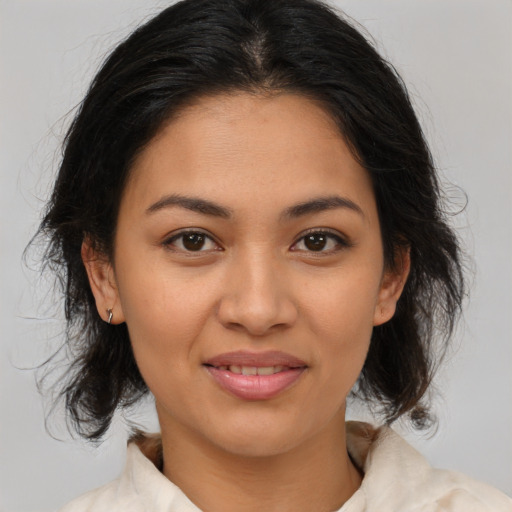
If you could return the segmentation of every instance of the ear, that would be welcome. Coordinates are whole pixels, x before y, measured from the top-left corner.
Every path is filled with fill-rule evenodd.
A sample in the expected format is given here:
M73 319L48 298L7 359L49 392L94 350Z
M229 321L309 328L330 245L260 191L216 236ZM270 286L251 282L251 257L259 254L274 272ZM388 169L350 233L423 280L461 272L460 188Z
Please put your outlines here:
M112 310L112 324L119 324L125 321L119 298L118 290L112 265L109 258L103 253L95 249L93 245L89 239L85 239L82 244L81 251L81 255L88 277L90 286L95 299L97 309L100 316L104 321L108 321L109 317L109 310Z
M385 271L381 281L381 285L374 315L374 326L380 325L388 321L394 316L396 309L396 305L405 285L410 269L410 251L408 247L398 249L395 255L395 264L393 268Z

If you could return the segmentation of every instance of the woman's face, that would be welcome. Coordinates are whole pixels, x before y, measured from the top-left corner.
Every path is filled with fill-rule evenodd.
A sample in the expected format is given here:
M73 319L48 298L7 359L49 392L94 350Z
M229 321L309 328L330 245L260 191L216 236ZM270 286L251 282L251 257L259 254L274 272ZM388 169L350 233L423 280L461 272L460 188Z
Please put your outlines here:
M248 455L267 455L281 453L320 437L343 423L346 397L361 371L367 353L373 326L391 318L406 272L386 272L376 204L369 176L353 157L331 118L316 103L296 95L259 96L242 94L206 97L181 112L148 144L135 163L120 205L113 264L87 264L100 313L112 307L114 324L126 321L138 368L155 397L163 434L172 430L196 436L229 452Z

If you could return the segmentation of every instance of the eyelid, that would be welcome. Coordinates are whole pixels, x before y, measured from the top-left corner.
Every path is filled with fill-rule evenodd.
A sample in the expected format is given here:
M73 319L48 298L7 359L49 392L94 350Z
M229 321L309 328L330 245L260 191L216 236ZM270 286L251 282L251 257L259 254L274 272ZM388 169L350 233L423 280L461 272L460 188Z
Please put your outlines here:
M175 252L180 252L189 255L197 255L203 253L207 253L224 250L221 245L216 239L215 237L203 229L199 228L183 228L183 229L173 232L165 236L161 243L166 249L171 250ZM188 234L199 234L204 236L211 241L217 246L215 249L192 251L190 251L173 246L173 243L181 237Z
M295 246L307 236L313 234L322 234L327 235L335 239L339 246L337 249L325 251L305 251L319 256L323 254L331 254L340 250L347 248L353 247L353 242L345 235L336 230L329 228L311 228L301 233L292 244L291 249L293 251L293 247Z
M208 232L201 228L185 228L166 235L161 243L166 249L191 255L216 251L223 251L224 249L217 239ZM330 254L342 249L351 247L354 245L348 237L336 230L329 228L319 228L311 228L301 233L291 245L290 250L295 251L294 247L307 236L313 234L322 234L330 237L335 240L339 247L326 251L303 251L318 255L325 254ZM204 236L217 246L215 249L200 250L196 251L191 251L174 246L173 243L181 237L189 234L200 234Z

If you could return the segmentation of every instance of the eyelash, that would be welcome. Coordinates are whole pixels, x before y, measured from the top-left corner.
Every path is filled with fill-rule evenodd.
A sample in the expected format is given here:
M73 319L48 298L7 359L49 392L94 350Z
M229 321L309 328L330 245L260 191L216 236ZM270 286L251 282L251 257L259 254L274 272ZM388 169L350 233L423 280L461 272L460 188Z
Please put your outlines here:
M306 252L312 255L330 255L347 248L352 247L353 244L348 240L338 233L327 229L322 229L314 228L302 234L298 240L292 244L292 251L301 251ZM305 243L306 238L312 235L321 235L335 242L335 247L330 249L317 251L305 249L293 249L300 243Z
M201 253L215 251L221 251L222 249L213 237L204 232L200 230L194 229L189 229L191 230L182 231L169 237L163 242L163 246L168 249L174 251L192 255L196 253ZM199 235L204 237L204 239L214 243L218 247L215 249L199 250L195 251L186 249L183 245L184 237L188 235ZM182 248L175 246L175 242L181 239Z
M301 235L291 246L290 250L296 252L300 251L312 254L312 255L331 254L352 246L353 244L339 234L326 229L322 229L314 228ZM191 255L196 254L215 251L221 251L223 250L212 236L200 230L186 230L173 235L163 242L163 246L170 250ZM330 249L317 251L305 249L299 249L295 248L301 243L305 243L306 238L311 235L324 236L328 239L335 242L336 246ZM188 235L198 235L203 236L205 240L208 240L218 246L214 249L210 249L202 250L202 246L198 251L190 250L183 246L184 237ZM182 247L176 247L175 242L181 239Z

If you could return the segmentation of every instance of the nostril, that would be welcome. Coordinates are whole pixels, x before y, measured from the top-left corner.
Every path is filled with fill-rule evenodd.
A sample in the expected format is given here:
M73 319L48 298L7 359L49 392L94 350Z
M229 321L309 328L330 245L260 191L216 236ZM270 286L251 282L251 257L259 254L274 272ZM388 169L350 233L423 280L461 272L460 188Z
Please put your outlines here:
M237 268L231 268L229 283L227 283L222 297L219 301L217 311L218 319L226 328L245 331L254 336L262 336L277 329L284 329L294 324L298 315L297 309L287 288L280 283L279 274L270 270L268 261L260 262L259 267L255 269L256 265L253 260L238 263Z

